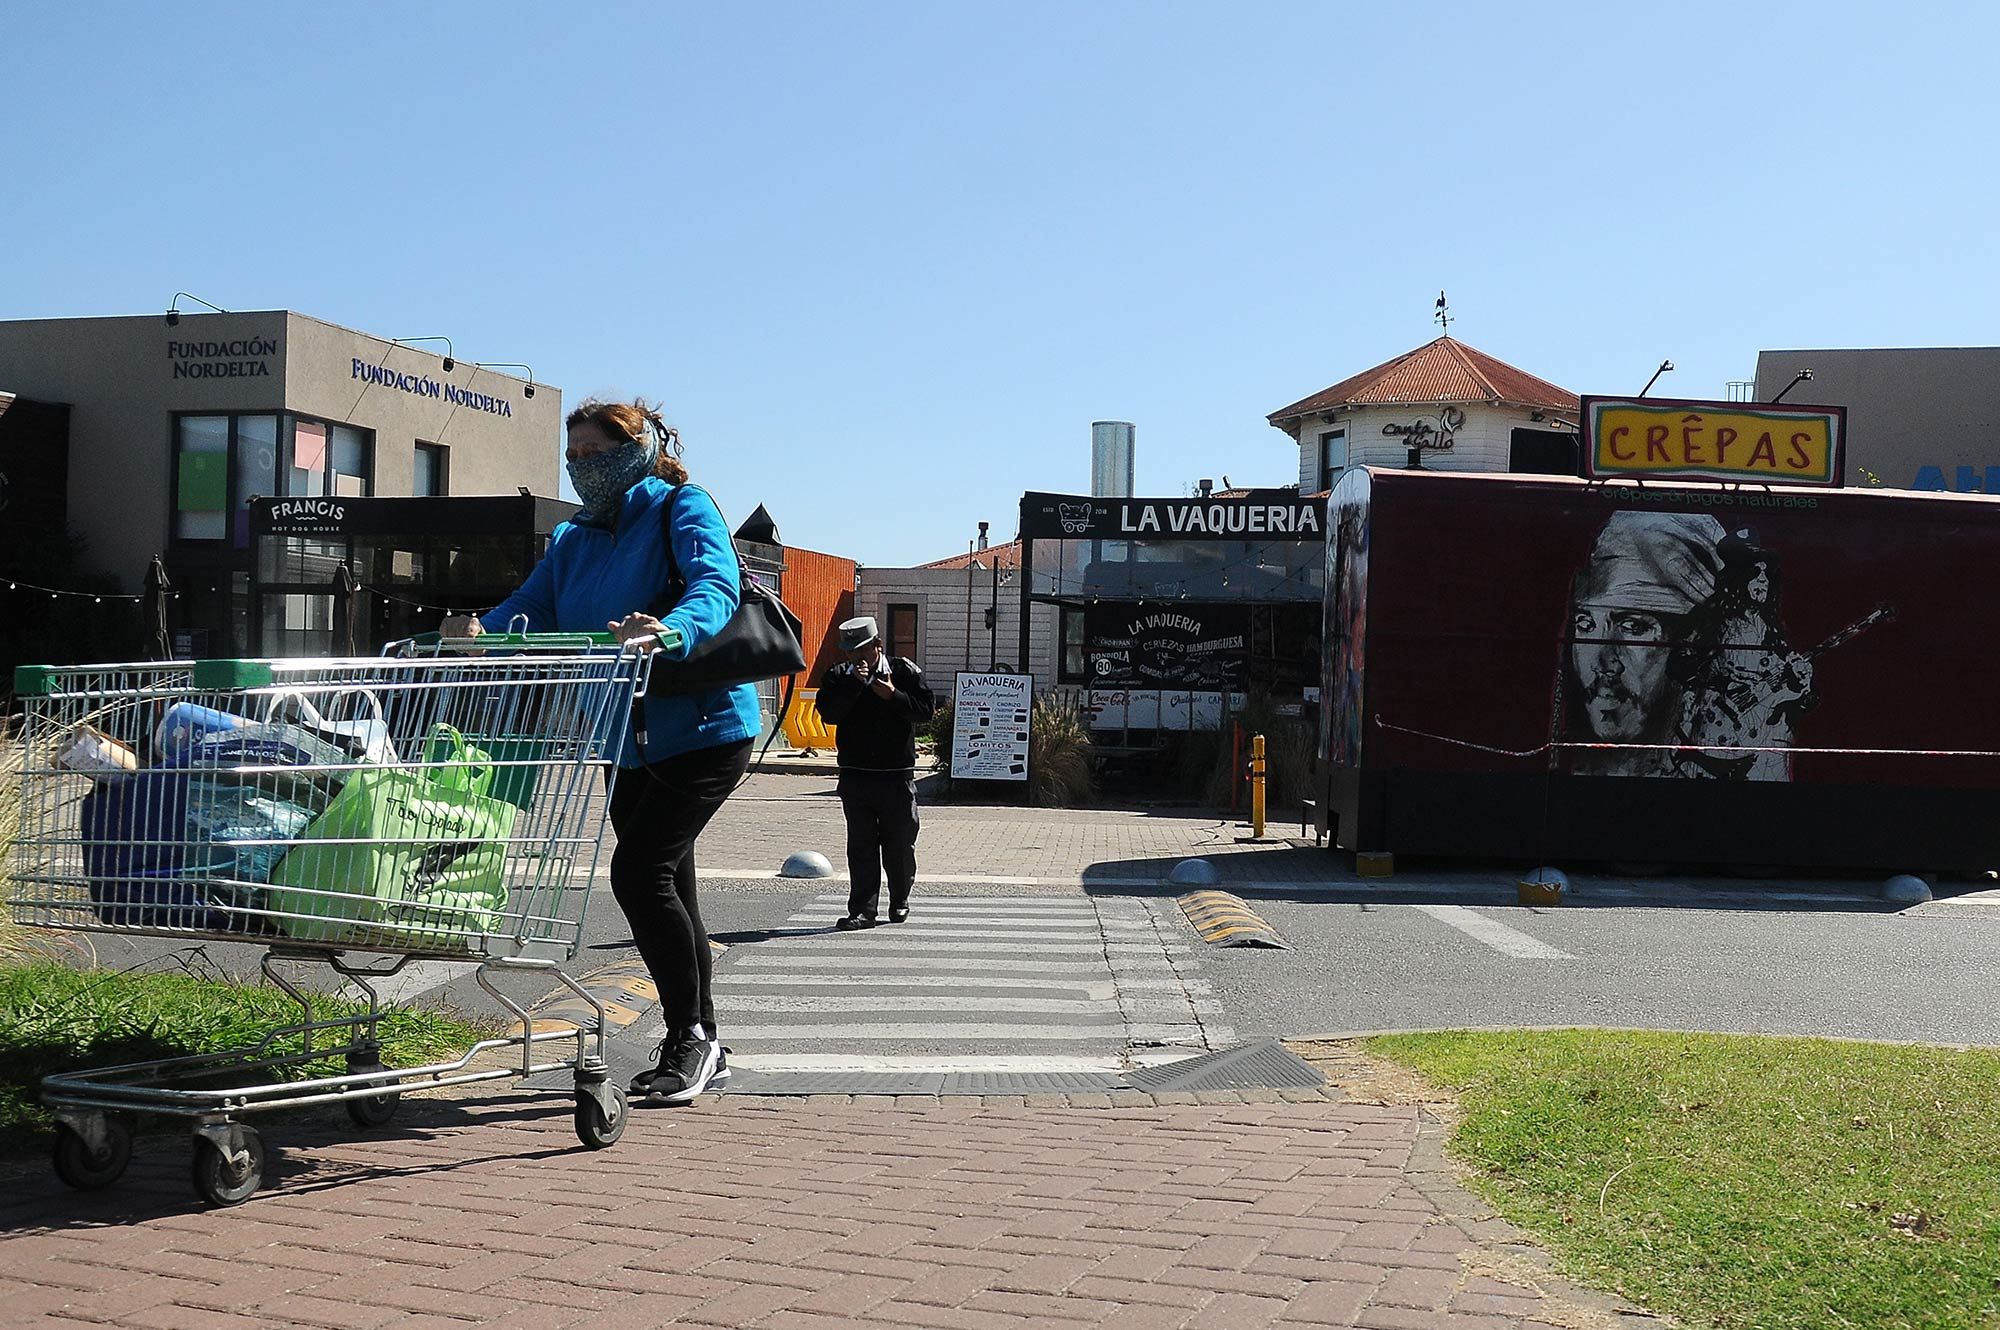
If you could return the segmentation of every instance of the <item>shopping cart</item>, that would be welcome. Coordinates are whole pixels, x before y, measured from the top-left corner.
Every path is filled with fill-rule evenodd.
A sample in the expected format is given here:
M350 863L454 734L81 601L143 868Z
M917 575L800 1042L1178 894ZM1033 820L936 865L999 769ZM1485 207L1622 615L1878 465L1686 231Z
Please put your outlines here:
M22 818L8 867L14 918L22 926L262 945L261 973L300 1005L302 1018L241 1049L47 1076L42 1097L58 1118L54 1168L73 1187L104 1188L130 1161L132 1115L162 1114L193 1122L195 1189L212 1205L240 1204L260 1186L265 1156L259 1136L240 1116L278 1108L337 1103L364 1129L388 1122L403 1091L573 1071L577 1136L591 1149L615 1143L628 1119L625 1090L607 1077L604 1005L560 967L576 955L603 845L604 815L621 748L648 676L650 653L602 634L490 635L471 643L412 639L380 657L20 668ZM462 962L511 1019L506 1032L445 1063L395 1069L381 1065L379 984L418 962ZM522 972L542 973L589 1002L595 1023L542 1025L493 980ZM362 1015L315 1017L316 990L297 969L318 965L368 1002ZM344 1058L344 1075L313 1074L307 1063Z

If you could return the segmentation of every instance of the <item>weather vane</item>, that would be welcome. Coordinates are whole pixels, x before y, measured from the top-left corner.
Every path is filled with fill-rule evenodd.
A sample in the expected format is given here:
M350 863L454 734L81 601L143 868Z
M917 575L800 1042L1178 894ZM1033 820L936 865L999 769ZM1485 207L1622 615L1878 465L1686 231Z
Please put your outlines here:
M1449 313L1445 292L1441 289L1440 293L1435 305L1434 319L1438 322L1447 335L1452 317Z

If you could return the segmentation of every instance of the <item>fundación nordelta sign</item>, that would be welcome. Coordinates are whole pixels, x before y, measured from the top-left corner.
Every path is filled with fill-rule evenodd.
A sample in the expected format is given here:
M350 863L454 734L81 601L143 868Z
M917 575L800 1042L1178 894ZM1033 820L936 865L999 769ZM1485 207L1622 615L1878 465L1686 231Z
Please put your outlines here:
M433 378L425 374L414 375L352 357L351 379L392 388L417 396L451 401L454 405L510 418L512 414L511 404L507 399L471 391Z
M269 358L277 353L278 341L270 336L227 339L187 340L169 339L166 348L174 379L208 379L271 376ZM507 399L458 387L423 374L410 374L357 358L351 358L351 379L396 389L417 396L447 401L457 406L511 419L513 411Z

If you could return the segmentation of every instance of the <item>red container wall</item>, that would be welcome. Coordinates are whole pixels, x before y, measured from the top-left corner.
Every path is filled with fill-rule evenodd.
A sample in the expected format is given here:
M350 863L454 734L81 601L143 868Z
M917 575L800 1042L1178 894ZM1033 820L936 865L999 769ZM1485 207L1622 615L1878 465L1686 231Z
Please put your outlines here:
M1560 479L1378 471L1342 482L1329 527L1367 551L1363 575L1330 579L1326 765L1347 797L1340 841L1355 848L1474 853L1578 852L1622 857L1922 868L2000 864L1994 832L1952 826L1959 817L1997 824L2000 758L1940 755L1939 749L2000 752L2000 708L1990 696L2000 611L2000 500L1897 492L1728 490L1710 486L1592 485ZM1359 669L1337 629L1361 605Z
M786 565L783 584L783 600L801 619L803 644L809 666L799 685L816 688L825 669L839 660L836 625L853 615L853 598L857 564L851 559L788 546L784 554Z

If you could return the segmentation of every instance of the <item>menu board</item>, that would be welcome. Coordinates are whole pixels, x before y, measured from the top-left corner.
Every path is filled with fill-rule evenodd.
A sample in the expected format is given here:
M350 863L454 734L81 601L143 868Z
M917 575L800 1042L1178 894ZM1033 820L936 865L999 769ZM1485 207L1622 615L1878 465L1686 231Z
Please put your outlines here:
M960 672L955 675L952 744L950 774L955 779L1027 781L1033 677L1023 674L979 673Z

